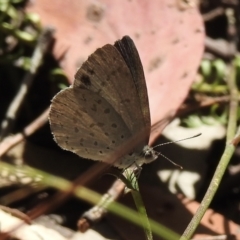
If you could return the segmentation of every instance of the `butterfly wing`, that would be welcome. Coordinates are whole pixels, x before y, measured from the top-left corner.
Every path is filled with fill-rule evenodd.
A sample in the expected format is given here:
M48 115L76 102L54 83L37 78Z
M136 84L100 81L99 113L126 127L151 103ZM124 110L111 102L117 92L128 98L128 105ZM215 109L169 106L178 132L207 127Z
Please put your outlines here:
M144 122L145 136L145 140L146 144L148 143L149 139L149 135L151 128L151 124L150 113L148 97L147 88L144 73L143 67L136 47L132 39L128 36L124 36L121 40L117 41L114 45L118 50L121 54L127 65L130 70L132 76L133 82L137 91L138 97L138 103L139 103L143 118L142 119Z
M130 138L131 134L128 128L119 115L115 110L107 101L97 94L86 89L77 89L69 87L56 95L53 100L51 106L49 118L50 118L50 125L56 141L62 148L73 152L84 158L95 160L110 161L107 157L114 152L117 147L124 143L123 142ZM113 164L117 166L119 164Z
M63 148L74 152L82 157L106 162L107 156L133 136L144 130L144 136L137 144L133 152L141 152L143 148L147 143L150 131L150 120L147 93L144 76L140 59L135 46L131 39L125 37L123 43L121 39L116 45L117 47L108 44L94 52L76 73L73 86L63 91L56 95L52 102L50 114L50 123L52 131L58 144ZM135 56L127 58L129 45L133 49L128 53ZM120 163L116 163L115 166L122 167ZM140 80L135 79L139 76ZM133 66L129 65L131 61ZM140 64L140 66L135 65Z
M92 91L97 93L109 102L112 106L119 114L128 127L132 135L139 134L140 131L144 131L144 136L139 144L141 148L148 143L148 140L150 132L150 119L148 99L146 85L142 65L136 48L132 40L128 37L125 37L116 43L115 46L108 44L94 52L76 73L75 78L74 87L78 88L82 86Z

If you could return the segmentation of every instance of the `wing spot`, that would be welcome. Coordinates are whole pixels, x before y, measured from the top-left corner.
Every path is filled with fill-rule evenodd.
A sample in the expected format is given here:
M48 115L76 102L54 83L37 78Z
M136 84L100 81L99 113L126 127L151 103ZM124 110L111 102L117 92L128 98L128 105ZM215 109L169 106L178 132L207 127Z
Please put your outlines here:
M84 146L83 141L84 143L84 139L82 137L79 142L80 142L80 146L84 147L82 146Z
M97 100L95 101L97 104L101 104L103 102L101 100Z
M93 133L88 134L93 137L96 135Z
M95 73L93 69L89 69L87 70L89 74L90 72L91 75L95 75Z
M84 93L83 95L82 93L82 100L86 102L87 100Z
M114 122L112 125L113 128L117 128L117 126Z
M93 111L97 112L97 108L95 104L94 103L91 109Z
M90 86L91 84L91 82L89 76L85 74L83 74L80 79L81 82L86 86Z
M75 128L75 133L78 133L79 131L79 130L76 126Z
M102 127L106 124L99 122L96 124L100 127Z
M108 108L104 110L105 115L106 114L110 113L110 109Z
M116 73L116 72L117 71L113 70L110 75L114 77L115 77Z
M96 142L95 140L94 145L97 146L98 144L97 140Z

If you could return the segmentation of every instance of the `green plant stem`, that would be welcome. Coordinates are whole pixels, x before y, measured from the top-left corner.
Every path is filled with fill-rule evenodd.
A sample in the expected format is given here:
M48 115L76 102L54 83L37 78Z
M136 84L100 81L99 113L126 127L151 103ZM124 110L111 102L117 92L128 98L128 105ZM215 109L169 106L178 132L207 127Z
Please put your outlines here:
M232 63L230 73L228 79L228 85L230 93L229 115L229 119L227 129L227 133L226 146L223 154L218 165L211 182L207 191L196 213L187 227L182 236L180 240L187 240L191 238L193 234L209 206L218 188L226 169L233 154L235 150L236 145L233 141L237 126L237 120L238 98L238 92L236 84L236 67L234 63Z
M69 189L72 189L72 182L66 180L62 178L54 176L45 172L29 167L23 166L20 168L22 173L31 178L36 178L40 179L39 184L41 186L47 186L55 188L65 192L69 191ZM139 213L121 204L116 202L112 202L107 206L107 210L141 227L143 223L139 219ZM102 197L101 195L91 190L79 185L73 188L72 194L81 199L85 200L85 201L95 205L98 204ZM149 219L149 222L153 233L154 233L162 239L173 240L177 240L180 236L166 227L154 221ZM16 172L16 167L6 163L0 161L0 173L8 171L10 173L14 175ZM56 206L56 198L54 202Z
M141 195L139 191L138 181L134 171L132 168L130 168L125 170L125 174L126 174L128 180L129 180L132 187L131 193L138 211L139 215L140 215L140 219L142 223L142 227L144 230L145 235L147 240L152 240L153 238L151 229L147 214L146 209L143 202Z

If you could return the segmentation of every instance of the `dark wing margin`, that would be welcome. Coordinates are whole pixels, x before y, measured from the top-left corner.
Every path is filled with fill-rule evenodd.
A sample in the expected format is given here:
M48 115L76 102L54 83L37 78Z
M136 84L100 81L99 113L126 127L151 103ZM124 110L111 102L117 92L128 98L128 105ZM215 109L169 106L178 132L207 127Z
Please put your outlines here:
M138 93L139 100L143 117L145 124L146 135L149 137L151 126L150 112L149 107L149 103L147 89L144 73L143 67L140 58L139 54L135 45L132 39L128 36L124 36L121 40L116 41L114 45L120 53L125 61L132 75L133 81L134 79L134 84ZM148 141L150 139L147 139L147 143Z

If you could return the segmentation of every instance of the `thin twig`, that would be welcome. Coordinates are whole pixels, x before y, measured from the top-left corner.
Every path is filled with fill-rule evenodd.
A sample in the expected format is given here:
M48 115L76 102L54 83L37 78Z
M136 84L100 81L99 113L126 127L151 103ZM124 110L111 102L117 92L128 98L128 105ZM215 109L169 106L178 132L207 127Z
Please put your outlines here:
M237 116L238 102L238 93L236 83L235 84L236 78L236 67L234 62L231 67L231 71L228 80L228 85L230 93L231 100L230 101L229 120L228 122L227 133L226 146L223 154L218 165L213 177L208 189L203 199L199 208L184 232L180 240L186 240L190 239L197 227L205 213L211 202L218 188L224 173L233 154L235 150L235 145L231 143L236 131Z
M90 209L84 213L82 215L77 224L78 228L81 232L86 232L94 223L98 222L105 216L107 212L107 208L112 202L117 200L121 195L125 187L125 184L119 179L115 181L114 182L107 192L102 197L100 202L95 206L94 206Z
M229 43L226 41L222 39L220 40L215 40L209 37L206 37L205 40L205 44L206 50L216 55L217 56L227 59L226 58L228 59L234 56L234 52L229 49Z
M22 141L27 137L34 133L34 132L45 124L46 124L48 120L49 108L48 107L42 114L26 127L24 129L21 133L16 134L12 136L10 136L0 143L0 157L6 153L6 152L17 144Z
M117 200L122 194L124 190L126 187L130 190L136 190L132 188L132 184L126 177L123 173L116 169L112 168L112 169L108 170L108 174L112 175L118 178L118 179L114 181L114 182L107 192L102 197L99 203L84 213L82 215L78 222L78 228L81 232L85 232L86 231L93 225L97 222L101 220L106 214L107 212L107 208L112 202ZM139 173L139 169L134 168L135 174Z
M219 97L206 97L201 100L199 100L196 104L184 105L178 110L176 116L180 117L186 115L190 113L206 107L212 106L213 104L222 103L228 103L230 100L230 96L223 96ZM240 99L239 100L240 102Z
M0 209L12 215L13 216L17 217L21 219L27 223L27 224L31 225L31 221L32 222L30 218L24 213L17 209L7 207L7 206L0 205Z
M19 112L26 96L33 82L34 78L35 75L42 62L42 60L52 40L53 30L54 29L46 28L42 33L39 38L39 40L37 44L31 59L31 63L30 67L29 72L27 72L23 80L19 90L9 107L6 114L5 118L2 122L1 125L0 136L0 140L1 140L11 132Z
M203 16L202 16L204 21L206 22L214 19L215 18L220 16L224 14L225 9L222 7L217 7L217 8L207 13L203 14Z

